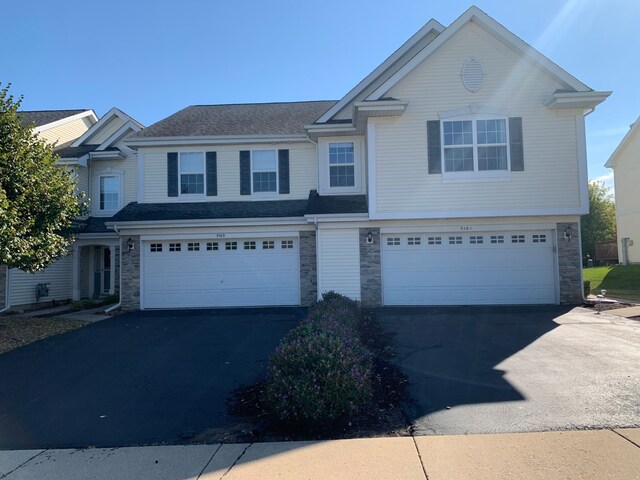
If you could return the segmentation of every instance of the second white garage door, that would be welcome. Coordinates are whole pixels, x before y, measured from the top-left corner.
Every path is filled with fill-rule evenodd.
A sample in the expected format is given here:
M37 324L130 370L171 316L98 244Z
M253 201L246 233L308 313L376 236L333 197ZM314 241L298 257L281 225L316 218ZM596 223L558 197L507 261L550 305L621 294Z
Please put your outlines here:
M387 305L464 305L487 304L551 304L556 302L556 277L555 256L551 231L512 232L392 234L382 236L382 262L383 302Z
M297 238L252 238L248 239L232 239L153 241L143 243L144 252L142 292L144 308L171 308L291 305L299 305L299 250Z

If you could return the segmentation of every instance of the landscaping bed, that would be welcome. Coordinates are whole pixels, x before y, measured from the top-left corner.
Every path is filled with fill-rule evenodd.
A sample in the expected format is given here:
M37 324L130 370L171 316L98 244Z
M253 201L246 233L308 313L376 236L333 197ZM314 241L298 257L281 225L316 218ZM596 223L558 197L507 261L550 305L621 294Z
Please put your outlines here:
M64 320L53 318L4 316L0 316L0 353L4 353L11 350L48 337L56 335L85 326L90 322L75 320Z
M390 335L380 326L372 312L360 308L357 303L333 293L310 309L309 319L304 321L286 337L271 357L267 375L250 385L243 386L232 393L227 401L229 413L239 421L229 428L208 430L193 438L194 443L223 441L232 442L311 440L410 435L410 426L406 419L401 406L407 399L408 381L406 375L389 361L394 354Z

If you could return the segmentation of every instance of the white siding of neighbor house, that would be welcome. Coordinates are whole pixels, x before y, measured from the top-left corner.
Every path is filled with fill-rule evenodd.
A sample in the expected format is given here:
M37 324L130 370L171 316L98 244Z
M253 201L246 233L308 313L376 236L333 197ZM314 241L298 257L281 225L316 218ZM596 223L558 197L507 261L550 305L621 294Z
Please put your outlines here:
M317 189L316 146L311 143L284 143L280 144L235 145L190 147L148 148L140 149L144 159L144 203L180 202L180 197L167 197L167 152L200 151L198 152L217 151L217 196L207 196L203 195L201 199L191 199L187 201L238 201L263 200L306 199L311 189ZM290 194L276 194L269 196L240 195L240 184L239 151L255 149L289 149Z
M38 283L49 283L49 296L41 298L40 301L64 300L72 298L72 256L67 256L57 261L42 271L34 273L30 273L15 269L10 270L10 305L13 307L21 305L36 303L36 288Z
M91 182L90 187L91 207L92 215L112 215L116 212L99 212L99 179L100 175L107 175L111 173L121 174L121 192L123 196L121 203L121 207L125 206L129 203L137 200L138 177L137 162L137 155L130 155L122 160L90 160L90 168Z
M92 126L91 120L87 117L78 119L39 132L39 136L48 142L60 146L68 143L78 138Z
M359 243L359 229L319 229L318 234L318 293L319 297L326 291L335 291L356 300L360 300L360 266Z
M89 189L89 172L88 168L81 166L75 166L71 167L66 167L71 174L76 184L76 190L78 193L83 192L88 195Z
M638 188L640 184L640 131L636 129L636 134L627 145L624 150L619 153L614 170L615 192L619 256L621 260L622 250L620 239L627 237L633 240L633 245L628 248L629 263L640 263L640 192Z
M574 209L580 207L580 189L577 140L576 115L581 116L581 112L573 111L559 113L544 106L543 102L562 85L531 66L514 52L477 25L469 23L384 95L409 102L403 116L390 119L370 119L375 125L376 180L376 209L379 214L389 213L479 211L499 212L504 209L561 208ZM439 119L439 112L471 106L478 106L507 111L507 116L523 117L524 172L511 172L508 181L467 181L458 183L444 182L441 175L427 173L427 152L426 121ZM483 87L474 94L466 90L461 81L460 74L464 61L474 56L483 66L486 74Z

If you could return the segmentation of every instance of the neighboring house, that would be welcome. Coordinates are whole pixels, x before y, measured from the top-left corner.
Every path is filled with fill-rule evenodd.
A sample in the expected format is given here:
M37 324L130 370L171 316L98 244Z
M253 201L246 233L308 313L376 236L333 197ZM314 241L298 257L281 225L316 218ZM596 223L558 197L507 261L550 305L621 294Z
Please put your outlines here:
M73 171L80 192L84 192L90 200L88 216L79 219L80 231L69 255L59 260L40 272L32 273L0 266L0 288L0 305L14 308L44 301L93 298L112 293L118 289L119 249L118 235L114 231L105 229L104 221L113 215L127 203L137 199L137 162L135 152L124 145L123 140L126 136L141 130L142 125L115 107L98 120L92 111L67 111L71 116L63 117L62 111L48 112L21 112L26 121L35 123L37 132L48 140L56 144L56 154L60 156L59 164ZM48 287L38 293L38 285L44 285ZM44 120L54 122L40 125ZM79 119L86 128L79 126Z
M309 304L326 291L335 290L370 305L542 304L579 302L582 298L579 220L588 210L586 145L584 117L611 93L594 91L532 48L474 6L446 28L433 19L339 101L191 106L125 139L124 144L137 151L137 198L104 223L119 234L122 307L135 309ZM76 254L77 263L86 262L81 251Z
M615 199L617 223L617 235L619 259L622 264L635 263L640 263L640 192L638 188L640 184L640 116L631 126L624 138L604 166L614 169Z
M38 134L41 138L52 144L57 148L61 148L67 146L85 132L98 121L95 112L91 109L79 109L75 110L56 110L34 111L19 111L23 123L34 125L34 132Z

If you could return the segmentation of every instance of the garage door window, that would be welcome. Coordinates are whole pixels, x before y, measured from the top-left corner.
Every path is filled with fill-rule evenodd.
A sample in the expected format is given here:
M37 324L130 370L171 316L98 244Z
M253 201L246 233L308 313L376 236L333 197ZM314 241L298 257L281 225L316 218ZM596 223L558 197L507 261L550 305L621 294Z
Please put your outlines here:
M471 236L470 239L470 243L473 244L483 244L483 236Z
M245 241L244 244L244 249L247 250L255 250L256 248L256 242L254 241Z
M442 237L428 237L428 245L441 245L442 243Z
M400 244L400 238L396 237L390 237L392 238L387 238L387 245L392 246L399 246Z
M275 242L273 241L263 241L262 244L262 248L266 250L273 250L275 247Z
M494 244L504 244L504 236L502 235L492 235L491 238L491 243Z
M150 244L150 250L153 254L154 253L162 252L162 244L155 243L151 243L153 244Z
M206 246L206 250L209 251L218 251L219 247L218 242L207 242Z
M462 243L462 236L450 236L448 240L450 245L461 245Z
M534 234L532 237L533 243L546 243L546 235L542 234Z
M225 242L225 250L237 250L237 242L233 241L234 242Z
M293 241L291 240L283 240L281 243L281 248L284 249L292 249L293 247Z
M511 238L511 243L525 243L525 235L512 235Z
M181 243L170 243L169 246L169 251L172 252L180 252L181 250Z
M421 238L419 237L408 237L407 241L408 245L412 246L416 246L421 245Z
M188 251L199 251L200 249L200 243L188 243L187 248Z

